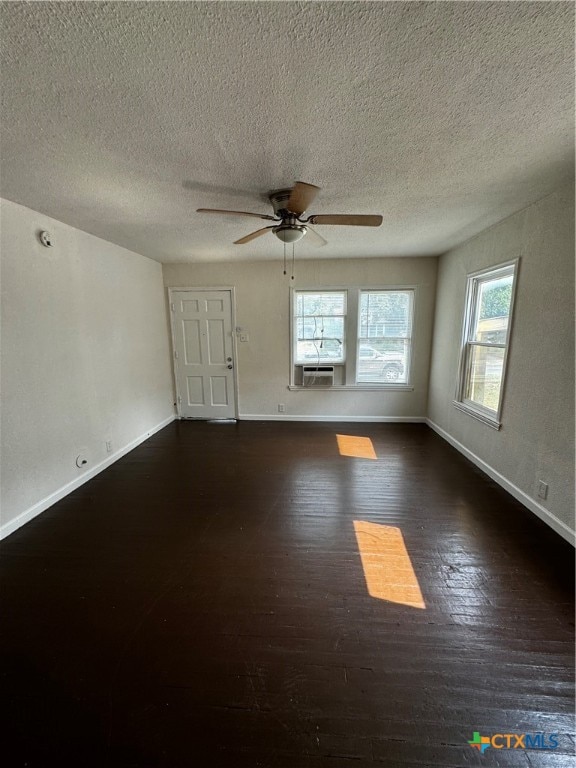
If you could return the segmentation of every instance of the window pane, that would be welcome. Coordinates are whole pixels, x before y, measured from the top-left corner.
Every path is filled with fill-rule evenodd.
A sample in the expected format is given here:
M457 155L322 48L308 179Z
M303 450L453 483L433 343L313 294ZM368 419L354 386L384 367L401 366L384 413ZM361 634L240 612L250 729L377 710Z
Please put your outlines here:
M497 413L499 404L505 351L503 348L494 348L479 346L469 346L468 372L464 398Z
M297 319L297 339L316 340L320 341L327 338L336 338L342 340L344 329L344 317L327 317L319 316L311 318L301 318Z
M303 362L327 361L340 362L344 360L344 317L330 318L321 318L313 318L311 322L296 319L296 362Z
M386 338L363 337L359 339L357 366L357 382L366 383L389 383L394 382L403 383L407 382L408 358L408 340L395 340L391 346Z
M335 363L339 362L343 362L343 345L338 339L325 339L322 341L313 341L297 340L296 362L313 364L317 362Z
M345 296L344 292L324 292L320 293L297 293L297 315L308 316L320 316L341 315L345 315Z
M491 280L479 281L478 286L477 305L472 340L487 343L505 344L507 332L512 292L513 275L506 276Z
M405 338L411 336L411 305L412 291L390 291L368 292L362 291L360 299L360 335L371 338L380 337L386 337L390 338L399 337Z

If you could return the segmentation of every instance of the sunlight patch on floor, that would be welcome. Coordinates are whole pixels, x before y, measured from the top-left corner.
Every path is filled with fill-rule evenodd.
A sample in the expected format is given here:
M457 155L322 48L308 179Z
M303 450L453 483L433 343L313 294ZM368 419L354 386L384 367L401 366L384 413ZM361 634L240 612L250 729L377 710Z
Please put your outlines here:
M359 549L368 591L372 597L417 608L426 608L415 572L405 545L401 530L396 527L354 520L354 527Z
M377 459L371 439L367 437L352 436L346 435L340 435L336 435L340 455L359 458Z

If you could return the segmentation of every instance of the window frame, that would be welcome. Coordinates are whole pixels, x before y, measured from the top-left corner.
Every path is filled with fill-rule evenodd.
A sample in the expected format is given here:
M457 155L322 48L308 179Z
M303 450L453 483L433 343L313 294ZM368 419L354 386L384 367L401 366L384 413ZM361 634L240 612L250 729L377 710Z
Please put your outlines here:
M406 293L411 294L409 300L410 322L410 336L406 337L393 337L396 339L403 339L408 342L405 369L406 367L406 378L405 382L398 382L397 385L402 386L409 386L411 381L414 328L416 289L413 287L387 287L383 288L357 288L357 311L358 315L356 333L354 370L356 385L362 386L362 382L358 382L358 365L360 348L370 337L361 336L362 325L361 320L361 302L362 294L389 293ZM385 383L371 382L366 382L366 384L371 384L380 387Z
M459 357L457 385L453 406L497 430L501 429L507 370L514 314L514 309L520 258L508 261L467 274L464 312ZM471 338L476 327L476 319L478 311L478 300L480 287L483 283L503 277L512 275L512 286L505 343L479 342ZM475 347L479 347L504 349L498 406L494 411L465 397L472 357L470 350Z
M345 361L333 363L327 360L321 360L319 365L331 365L342 370L342 384L335 384L325 388L332 390L367 391L397 390L404 391L413 391L412 378L412 364L414 357L418 308L418 285L348 286L290 287L289 316L289 343L290 349L288 389L298 391L314 391L314 388L296 384L296 369L306 364L296 362L296 343L295 324L296 294L301 293L323 293L344 292L346 297L346 312L344 328ZM412 292L411 307L411 329L410 346L407 363L406 382L379 382L356 383L358 350L359 350L360 298L362 291L367 292L387 291Z
M347 362L347 325L349 309L348 303L349 297L346 289L292 289L291 316L291 356L294 362L293 366L312 365L332 365L346 366ZM297 355L299 337L296 330L297 317L317 317L312 315L308 315L296 316L297 302L295 298L297 294L343 294L344 300L344 313L341 315L333 315L332 317L343 317L343 339L341 343L342 350L342 359L335 360L325 359L305 361L299 361ZM308 341L317 341L320 339L312 339ZM321 317L330 317L328 314Z

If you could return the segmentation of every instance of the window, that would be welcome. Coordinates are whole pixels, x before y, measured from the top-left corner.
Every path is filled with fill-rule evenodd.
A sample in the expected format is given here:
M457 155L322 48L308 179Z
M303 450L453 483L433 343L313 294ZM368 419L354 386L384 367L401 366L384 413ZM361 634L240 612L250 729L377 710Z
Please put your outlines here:
M409 367L412 327L412 308L413 290L381 290L379 291L360 291L360 298L358 340L357 382L372 382L376 383L397 382L406 383Z
M408 385L410 368L414 288L390 289L348 289L343 290L293 290L292 295L293 319L292 369L292 385L304 385L303 366L334 366L334 386L346 388L399 385L404 387Z
M455 405L495 428L499 428L501 412L506 362L510 333L517 261L468 276L466 302L458 388Z
M345 345L346 291L317 292L295 292L294 338L296 343L295 362L304 364L325 363L343 363L345 359Z

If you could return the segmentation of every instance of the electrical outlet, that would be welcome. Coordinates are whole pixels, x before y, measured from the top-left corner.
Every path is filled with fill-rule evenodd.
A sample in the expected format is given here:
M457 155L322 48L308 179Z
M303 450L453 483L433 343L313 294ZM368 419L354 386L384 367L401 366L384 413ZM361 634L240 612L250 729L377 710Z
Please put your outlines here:
M106 449L107 453L111 453L113 449L112 442L113 441L110 440L106 441Z
M547 499L548 491L548 484L542 481L538 481L538 489L537 493L539 498L544 500Z
M280 413L284 413L285 411L285 405L281 403L279 404L278 405L278 412Z

